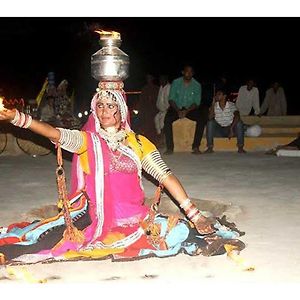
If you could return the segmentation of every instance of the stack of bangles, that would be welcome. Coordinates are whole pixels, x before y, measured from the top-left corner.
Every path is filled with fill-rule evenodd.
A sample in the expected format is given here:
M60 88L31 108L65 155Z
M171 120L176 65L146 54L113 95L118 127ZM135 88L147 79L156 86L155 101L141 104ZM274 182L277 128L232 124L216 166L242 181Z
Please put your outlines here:
M199 220L202 215L195 205L193 204L189 198L187 198L187 199L183 201L184 202L180 204L180 207L185 211L186 215L189 219L191 222L195 223Z
M27 128L31 125L32 121L32 117L29 115L22 113L24 112L19 112L16 108L16 113L14 118L10 123L14 125L15 126L22 128Z

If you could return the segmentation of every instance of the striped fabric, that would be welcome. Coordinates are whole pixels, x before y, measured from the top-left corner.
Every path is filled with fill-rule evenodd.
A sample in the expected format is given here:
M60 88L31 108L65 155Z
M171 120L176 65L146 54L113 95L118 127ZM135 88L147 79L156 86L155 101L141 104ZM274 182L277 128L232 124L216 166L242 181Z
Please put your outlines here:
M140 226L136 231L122 239L117 241L113 243L108 245L103 243L104 242L99 241L89 245L83 248L80 249L82 250L87 250L100 249L119 248L124 248L128 247L134 243L144 234L144 231Z
M62 148L73 153L75 153L79 151L79 150L82 146L84 142L83 136L81 132L78 130L73 130L62 128L56 128L60 131L61 135L59 140L59 144L60 142Z
M156 150L150 153L143 158L142 163L142 168L149 174L161 183L171 174L172 174L171 170L170 170L162 159L159 152Z
M224 109L225 110L222 110L218 102L215 103L214 111L215 113L215 118L216 122L222 126L222 127L226 127L231 125L234 117L234 112L238 110L237 109L234 103L229 101L227 101L225 106Z

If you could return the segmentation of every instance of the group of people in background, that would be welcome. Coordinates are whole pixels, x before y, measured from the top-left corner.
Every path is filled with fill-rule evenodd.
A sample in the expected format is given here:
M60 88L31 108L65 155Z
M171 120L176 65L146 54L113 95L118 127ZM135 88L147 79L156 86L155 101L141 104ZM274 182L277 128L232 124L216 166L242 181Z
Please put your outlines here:
M74 117L73 110L73 103L74 99L72 99L73 95L69 96L69 85L68 80L64 79L56 86L53 72L49 72L46 80L41 90L39 95L40 99L38 106L38 114L40 120L56 126L67 127L76 127L80 126L80 122Z
M260 107L259 91L255 84L254 80L251 79L246 82L246 84L240 87L236 101L236 105L239 111L242 116L246 116L250 114L253 108L255 115L260 116L266 113L269 116L283 116L287 114L287 104L284 89L280 86L279 82L273 82L271 87L266 91L264 101Z
M49 71L46 83L42 89L41 93L42 93L41 101L39 106L40 108L40 116L42 121L50 122L54 119L58 119L62 118L66 115L71 113L72 108L71 107L71 100L68 94L68 82L66 79L62 80L56 87L55 82L54 73Z
M260 105L259 92L253 79L248 79L245 85L242 85L236 94L229 86L227 80L224 76L212 84L202 84L194 78L194 71L192 66L186 64L182 71L182 76L174 80L170 83L167 75L161 75L159 78L159 86L155 84L155 78L151 75L147 75L147 83L141 91L139 111L140 121L140 132L146 135L155 142L160 145L164 140L166 148L165 154L172 154L174 150L172 123L177 120L185 117L196 122L193 144L191 146L191 150L193 154L201 154L199 149L204 131L206 126L207 149L204 153L212 153L214 137L237 137L237 147L239 153L245 153L244 146L244 137L245 127L240 116L247 116L253 113L259 117L265 114L268 116L282 116L287 114L287 106L286 97L283 89L278 82L273 82L271 86L266 92L262 105Z

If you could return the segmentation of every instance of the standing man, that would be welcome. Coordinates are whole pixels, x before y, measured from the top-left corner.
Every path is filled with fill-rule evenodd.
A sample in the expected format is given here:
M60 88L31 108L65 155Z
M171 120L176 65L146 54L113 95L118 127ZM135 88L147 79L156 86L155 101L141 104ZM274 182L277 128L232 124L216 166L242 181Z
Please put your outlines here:
M155 83L155 77L150 74L146 74L146 85L142 89L140 97L139 106L138 111L139 109L140 127L140 133L148 137L153 143L157 144L157 136L155 128L154 119L157 112L156 104L159 88Z
M260 116L260 112L259 93L258 88L254 86L254 80L250 79L246 82L246 85L241 86L239 90L237 99L236 104L241 116L249 116L253 107L254 111L255 115Z
M175 79L172 83L170 91L169 100L170 106L166 115L164 124L166 139L166 145L167 149L165 154L172 154L174 150L172 123L178 119L185 118L186 117L191 120L196 121L196 126L192 148L192 154L200 154L199 148L204 130L207 120L207 112L199 107L201 100L201 84L193 78L194 73L193 69L190 65L186 65L182 72L182 77Z
M156 131L160 139L163 135L164 121L167 111L169 107L169 94L171 85L170 84L168 80L168 76L164 75L161 75L159 79L160 83L160 86L157 99L156 106L159 111L156 115L154 119Z
M213 143L214 137L227 137L230 139L235 136L237 136L237 145L239 153L245 153L244 146L244 131L243 124L240 118L239 112L233 102L228 101L227 96L227 92L224 90L217 90L215 98L210 110L209 119L207 126L206 139L207 137L207 149L205 153L213 153Z
M263 103L261 107L261 114L264 114L268 110L267 115L270 116L283 116L287 114L287 104L285 95L284 90L280 85L279 82L274 82L271 88L266 91L266 95Z

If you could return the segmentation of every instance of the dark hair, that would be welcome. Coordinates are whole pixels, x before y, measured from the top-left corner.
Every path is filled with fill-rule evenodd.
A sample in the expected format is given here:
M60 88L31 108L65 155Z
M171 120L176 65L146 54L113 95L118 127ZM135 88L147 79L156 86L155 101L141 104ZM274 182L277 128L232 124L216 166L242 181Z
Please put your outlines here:
M276 79L274 80L272 80L271 83L272 85L276 83L280 84L280 81Z
M194 73L194 69L193 66L190 64L187 63L183 65L183 69L181 70L185 70L187 68L191 68Z
M228 73L226 72L222 72L224 73L220 73L218 77L218 79L222 79L223 78L228 79L229 77Z
M222 92L223 94L228 96L230 94L227 89L222 87L223 88L217 88L216 90L216 94L218 92Z
M168 75L164 74L160 74L159 77L159 79L164 79L168 81L169 77Z

